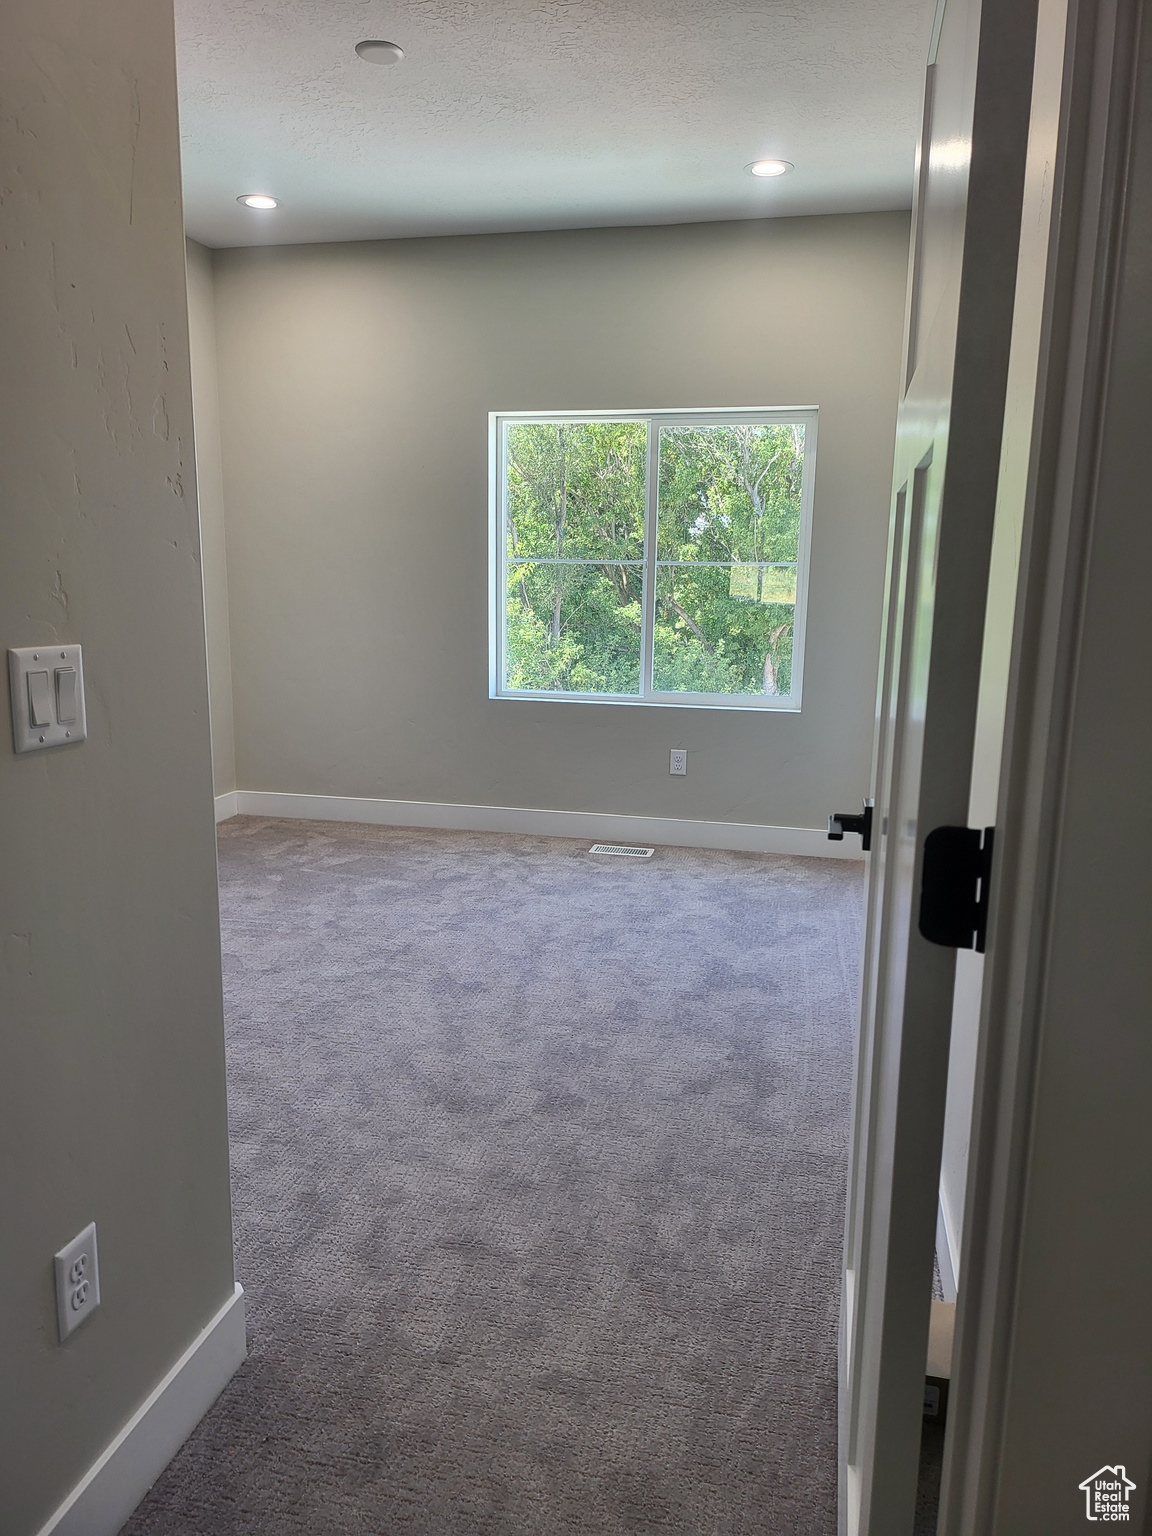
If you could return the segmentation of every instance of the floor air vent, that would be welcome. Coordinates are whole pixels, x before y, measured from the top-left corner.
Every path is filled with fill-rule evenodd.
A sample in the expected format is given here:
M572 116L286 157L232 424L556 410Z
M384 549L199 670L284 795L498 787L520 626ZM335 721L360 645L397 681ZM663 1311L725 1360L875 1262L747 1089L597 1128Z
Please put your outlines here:
M653 856L655 849L640 847L598 843L591 846L589 852L593 854L601 854L640 858L648 858Z

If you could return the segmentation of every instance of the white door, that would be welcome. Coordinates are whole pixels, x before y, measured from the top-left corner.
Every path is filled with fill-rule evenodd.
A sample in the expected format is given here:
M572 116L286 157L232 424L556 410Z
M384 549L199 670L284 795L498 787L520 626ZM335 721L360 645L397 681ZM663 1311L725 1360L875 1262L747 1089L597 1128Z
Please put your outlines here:
M899 415L872 792L874 802L861 1020L856 1069L841 1334L841 1531L847 1536L906 1536L914 1519L956 949L925 939L919 927L924 840L937 827L966 825L989 563L1000 456L1036 33L1036 5L1028 0L940 0L929 57L913 234L903 398Z

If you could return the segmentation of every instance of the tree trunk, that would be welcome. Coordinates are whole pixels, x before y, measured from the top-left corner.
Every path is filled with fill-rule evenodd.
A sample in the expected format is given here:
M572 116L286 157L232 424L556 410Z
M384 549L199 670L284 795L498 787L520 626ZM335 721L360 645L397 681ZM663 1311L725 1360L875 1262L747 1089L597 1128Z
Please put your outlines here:
M711 654L715 654L714 649L707 641L703 631L696 621L671 597L667 597L662 600L676 612L696 635L706 650Z
M778 682L778 670L773 653L775 647L782 639L792 626L787 621L769 633L768 646L764 664L764 693L775 695L779 693Z

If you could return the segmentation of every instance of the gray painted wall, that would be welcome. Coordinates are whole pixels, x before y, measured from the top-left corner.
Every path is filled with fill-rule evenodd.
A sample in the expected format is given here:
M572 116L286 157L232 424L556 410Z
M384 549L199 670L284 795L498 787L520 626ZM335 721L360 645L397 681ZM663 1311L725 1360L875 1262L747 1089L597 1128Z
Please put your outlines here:
M908 216L883 214L742 223L221 251L214 254L238 786L247 789L582 810L819 827L830 809L856 804L868 782L907 254ZM488 412L492 410L709 406L816 405L821 409L803 713L795 715L488 699ZM669 778L668 748L690 750L688 778Z
M89 740L54 751L15 757L6 723L0 733L0 1013L3 1023L0 1081L0 1360L0 1529L8 1536L34 1533L233 1290L211 768L195 488L171 7L141 0L88 8L67 0L11 0L5 5L0 153L6 177L0 215L0 647L65 640L84 644ZM63 1346L57 1341L52 1254L93 1218L99 1231L103 1305Z
M187 248L188 308L197 484L204 579L204 595L215 794L220 795L236 789L231 657L216 350L216 330L211 251L189 238Z

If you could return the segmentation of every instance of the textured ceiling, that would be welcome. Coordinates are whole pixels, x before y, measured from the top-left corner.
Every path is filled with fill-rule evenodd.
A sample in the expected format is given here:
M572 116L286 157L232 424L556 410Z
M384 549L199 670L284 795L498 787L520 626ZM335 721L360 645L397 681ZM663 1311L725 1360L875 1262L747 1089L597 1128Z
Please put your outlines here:
M392 0L176 0L187 226L191 235L212 246L689 221L909 207L927 28L926 0ZM354 44L369 37L394 40L407 51L404 62L387 68L357 59ZM796 170L777 181L756 181L743 168L762 155L792 160ZM237 205L238 195L259 190L283 200L275 213L257 213Z

